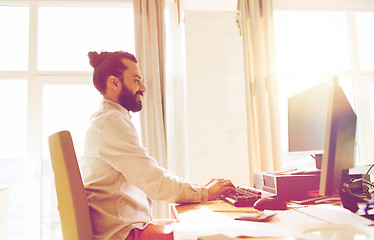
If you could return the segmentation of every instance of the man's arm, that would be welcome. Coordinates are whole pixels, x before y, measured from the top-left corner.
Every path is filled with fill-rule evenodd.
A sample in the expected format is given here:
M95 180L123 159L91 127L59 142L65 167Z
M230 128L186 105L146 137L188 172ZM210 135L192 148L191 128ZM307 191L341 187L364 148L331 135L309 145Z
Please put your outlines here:
M145 192L152 200L162 200L172 202L196 202L207 201L209 198L209 188L196 186L182 179L159 166L157 161L146 153L145 148L140 145L135 129L133 129L132 124L118 115L114 115L107 118L102 127L100 150L100 157L124 176L128 182ZM212 188L211 192L216 192Z

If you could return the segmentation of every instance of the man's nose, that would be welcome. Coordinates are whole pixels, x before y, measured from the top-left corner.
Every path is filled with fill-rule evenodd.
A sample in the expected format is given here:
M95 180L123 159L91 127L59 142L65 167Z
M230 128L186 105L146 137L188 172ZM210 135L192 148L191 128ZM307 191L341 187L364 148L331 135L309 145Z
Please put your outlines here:
M139 90L145 92L146 92L146 88L141 81L139 85Z

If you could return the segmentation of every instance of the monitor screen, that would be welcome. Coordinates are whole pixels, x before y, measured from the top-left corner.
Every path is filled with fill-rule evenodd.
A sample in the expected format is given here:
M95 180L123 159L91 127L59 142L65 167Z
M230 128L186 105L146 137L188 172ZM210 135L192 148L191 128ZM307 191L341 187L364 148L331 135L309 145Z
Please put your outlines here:
M327 109L328 96L330 81L326 81L319 84L293 96L288 99L288 128L289 148L289 152L297 152L307 154L319 154L323 153L324 145Z
M355 161L355 147L356 143L355 139L356 133L356 127L357 117L343 91L341 87L339 87L338 81L333 81L329 88L327 114L326 119L326 123L324 147L324 151L322 159L322 164L319 191L321 195L335 195L343 183L348 177L348 170L354 167Z

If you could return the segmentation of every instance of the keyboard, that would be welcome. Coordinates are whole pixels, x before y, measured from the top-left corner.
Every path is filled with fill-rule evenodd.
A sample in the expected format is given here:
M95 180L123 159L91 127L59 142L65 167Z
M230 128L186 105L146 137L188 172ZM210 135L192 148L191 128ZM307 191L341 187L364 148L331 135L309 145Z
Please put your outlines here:
M262 194L260 190L253 188L245 186L239 186L236 188L236 192L229 192L224 195L221 196L221 199L230 204L236 207L252 207L257 200L261 198Z

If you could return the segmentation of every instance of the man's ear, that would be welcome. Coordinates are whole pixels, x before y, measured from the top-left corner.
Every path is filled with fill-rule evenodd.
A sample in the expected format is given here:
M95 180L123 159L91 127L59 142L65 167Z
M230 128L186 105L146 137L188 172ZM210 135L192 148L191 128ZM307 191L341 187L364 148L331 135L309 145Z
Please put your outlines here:
M107 88L110 88L115 91L119 90L120 86L120 79L112 75L108 77L107 82Z

